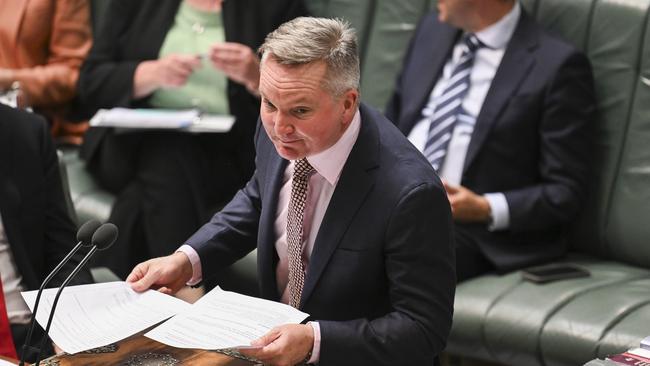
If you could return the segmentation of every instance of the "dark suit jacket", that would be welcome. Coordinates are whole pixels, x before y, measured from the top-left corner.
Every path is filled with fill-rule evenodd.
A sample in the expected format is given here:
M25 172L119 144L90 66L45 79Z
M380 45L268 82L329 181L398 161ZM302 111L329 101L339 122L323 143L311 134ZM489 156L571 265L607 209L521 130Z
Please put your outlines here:
M386 119L375 111L361 106L362 123L359 136L346 163L319 230L307 272L300 308L320 323L322 339L320 365L400 365L431 364L444 347L451 324L455 281L450 209L441 183L428 163ZM277 260L274 225L279 192L287 161L280 157L264 131L256 135L257 169L253 177L226 207L187 241L199 253L205 278L257 247L260 292L264 298L280 301L275 276Z
M477 240L480 248L499 269L506 270L560 256L565 252L564 232L567 224L575 218L585 200L591 142L590 122L594 119L595 101L591 68L587 58L568 44L545 33L524 11L497 71L476 122L464 165L461 184L478 193L503 192L509 205L510 217L510 229L505 231L489 232L484 224L456 224L456 230L465 231ZM404 134L408 134L419 119L432 89L439 77L461 31L438 21L436 13L431 13L422 20L413 38L393 95L386 110L387 117L393 121Z
M79 82L79 95L87 114L93 114L100 108L125 107L148 107L148 98L133 100L133 75L138 64L143 61L157 59L160 50L168 31L172 26L181 0L112 0L105 15L107 20L96 37L90 53L81 70ZM302 0L276 0L268 1L248 0L224 1L222 12L226 41L242 43L256 50L263 42L267 34L284 22L307 13ZM230 111L237 119L232 131L233 139L240 138L234 144L244 143L252 151L252 139L259 110L259 100L247 92L246 87L228 80L228 95ZM88 159L93 155L107 130L94 128L87 133L82 150L82 156Z
M0 105L0 212L4 228L16 263L28 291L37 289L50 271L63 259L76 243L75 234L75 226L67 210L57 158L47 124L44 119L33 114ZM71 260L52 281L50 286L58 286L68 276L80 258L78 257ZM92 282L89 270L81 270L75 280L75 284Z

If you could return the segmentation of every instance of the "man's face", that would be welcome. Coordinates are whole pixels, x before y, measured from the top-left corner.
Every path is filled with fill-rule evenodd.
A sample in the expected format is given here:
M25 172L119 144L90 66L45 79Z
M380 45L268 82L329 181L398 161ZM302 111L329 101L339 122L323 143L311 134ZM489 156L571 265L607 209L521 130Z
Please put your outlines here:
M300 159L325 150L338 141L354 116L358 94L357 90L350 90L339 97L334 97L323 87L327 69L325 62L321 61L297 66L280 65L270 56L262 62L260 81L261 106L260 115L266 132L273 143L279 155L288 160Z
M459 28L464 28L470 15L474 8L474 4L475 0L439 0L437 6L439 13L439 20ZM484 0L476 0L479 1L486 1Z

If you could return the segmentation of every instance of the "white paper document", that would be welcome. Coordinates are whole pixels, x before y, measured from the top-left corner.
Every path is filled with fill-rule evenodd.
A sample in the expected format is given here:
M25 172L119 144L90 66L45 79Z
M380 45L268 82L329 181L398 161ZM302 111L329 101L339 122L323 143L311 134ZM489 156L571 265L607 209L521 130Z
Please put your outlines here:
M229 115L216 115L204 114L195 109L180 110L158 109L143 109L114 108L110 109L101 109L94 115L90 121L90 126L107 127L113 127L125 129L173 129L191 132L228 132L234 123L234 117Z
M276 326L293 323L297 324L307 318L307 314L285 304L243 295L237 293L225 291L217 287L196 302L189 311L178 315L145 334L149 338L174 347L213 350L233 348L240 346L247 346L252 341L260 337Z
M16 366L16 364L0 359L0 366Z
M190 309L191 305L174 297L151 290L139 294L135 292L124 282L110 282L89 285L71 286L64 289L59 300L50 331L50 338L64 351L71 354L106 345L119 341L175 315ZM57 288L43 290L36 319L41 326L45 329ZM23 297L32 311L37 291L22 292Z

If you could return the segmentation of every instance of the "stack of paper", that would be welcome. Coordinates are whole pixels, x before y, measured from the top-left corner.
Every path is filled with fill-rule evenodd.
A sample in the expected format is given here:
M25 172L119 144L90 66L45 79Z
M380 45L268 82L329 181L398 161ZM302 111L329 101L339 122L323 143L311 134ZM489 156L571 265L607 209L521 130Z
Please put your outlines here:
M195 110L171 110L114 108L109 110L103 109L99 110L90 121L91 126L119 127L126 128L152 128L171 129L184 128L190 126L193 122L199 118L199 111Z
M228 132L234 123L234 117L227 115L213 115L203 114L196 109L180 110L156 109L142 109L114 108L112 109L101 109L94 115L90 121L90 126L101 127L114 127L124 129L171 129L182 130L192 132Z
M124 282L110 282L98 284L72 286L65 288L60 297L50 331L50 338L67 353L75 353L110 344L121 340L191 308L190 304L170 296L154 291L148 291L141 294L136 293ZM41 326L45 329L54 298L58 289L53 288L44 290L40 302L36 319ZM37 291L22 292L24 300L32 311Z
M67 353L75 353L107 345L128 337L173 316L174 317L146 334L149 338L174 347L212 350L245 347L275 327L283 324L300 323L309 315L284 304L224 291L217 287L191 305L173 297L151 290L137 294L124 282L111 282L68 287L62 292L50 332L51 340ZM41 326L45 327L57 289L48 289L43 292L36 319ZM23 296L29 307L33 309L36 291L24 292Z

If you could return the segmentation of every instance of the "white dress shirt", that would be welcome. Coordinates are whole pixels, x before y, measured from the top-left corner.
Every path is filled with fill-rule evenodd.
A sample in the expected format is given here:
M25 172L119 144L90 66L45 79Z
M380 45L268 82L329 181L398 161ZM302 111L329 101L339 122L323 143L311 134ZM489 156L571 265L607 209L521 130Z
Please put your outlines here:
M462 106L466 113L473 118L474 124L478 117L497 70L503 57L506 47L512 36L518 23L521 13L520 5L517 1L512 10L497 22L479 32L475 33L476 37L485 45L476 51L474 63L470 76L470 86L467 94L463 100ZM454 129L443 164L439 173L442 178L452 185L457 185L461 184L464 163L474 128L473 124L458 123ZM483 195L489 202L492 214L492 222L489 226L489 230L497 230L509 228L509 210L507 202L503 193L497 192ZM454 68L458 62L465 47L462 36L454 47L451 59L447 61L443 69L442 75L432 90L428 107L435 107L435 102L443 92L448 83ZM422 152L427 141L430 119L424 118L417 122L407 138Z

